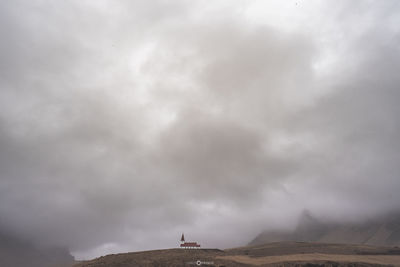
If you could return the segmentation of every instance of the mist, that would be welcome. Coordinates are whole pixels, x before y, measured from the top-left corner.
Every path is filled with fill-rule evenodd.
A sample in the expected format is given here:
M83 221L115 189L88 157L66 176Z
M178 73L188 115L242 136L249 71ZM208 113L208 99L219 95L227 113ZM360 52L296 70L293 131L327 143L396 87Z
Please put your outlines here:
M354 222L399 211L400 121L399 117L400 7L397 1L215 1L205 4L199 1L35 1L1 1L0 6L0 229L41 245L67 246L76 258L85 259L116 252L175 247L182 232L190 239L199 241L203 247L227 248L246 244L263 229L294 228L299 215L305 210L324 220Z

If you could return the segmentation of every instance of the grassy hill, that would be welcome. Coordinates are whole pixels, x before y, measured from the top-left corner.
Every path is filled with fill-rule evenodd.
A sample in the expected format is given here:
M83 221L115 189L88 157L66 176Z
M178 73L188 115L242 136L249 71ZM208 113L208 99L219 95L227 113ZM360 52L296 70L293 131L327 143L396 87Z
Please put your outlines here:
M280 242L254 246L248 246L224 250L212 249L185 250L183 249L171 249L137 252L107 255L93 260L78 263L73 267L101 267L99 266L120 267L141 266L145 267L155 266L159 267L166 266L234 266L255 266L268 267L276 266L298 267L305 266L309 267L318 266L354 267L359 266L363 267L382 266L400 266L400 248L394 247L382 247L363 245L335 244L295 242Z

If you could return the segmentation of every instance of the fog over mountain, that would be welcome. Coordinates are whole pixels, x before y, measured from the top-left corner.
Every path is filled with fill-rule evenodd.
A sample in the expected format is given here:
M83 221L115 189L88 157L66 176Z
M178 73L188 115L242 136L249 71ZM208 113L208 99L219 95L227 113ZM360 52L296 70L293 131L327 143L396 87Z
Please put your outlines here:
M248 245L259 245L268 243L293 241L298 242L312 242L334 244L363 244L377 246L383 246L392 247L400 245L400 218L399 214L387 214L384 216L378 216L374 218L358 222L335 222L316 219L313 215L306 211L300 216L297 226L293 229L269 229L256 236Z
M187 1L109 1L81 1L17 0L0 2L0 206L0 232L11 232L40 246L68 247L76 258L90 258L108 253L172 247L176 246L181 233L207 247L232 247L245 244L264 229L295 229L300 214L307 209L319 220L344 223L355 223L399 211L400 195L400 104L400 1L394 1Z

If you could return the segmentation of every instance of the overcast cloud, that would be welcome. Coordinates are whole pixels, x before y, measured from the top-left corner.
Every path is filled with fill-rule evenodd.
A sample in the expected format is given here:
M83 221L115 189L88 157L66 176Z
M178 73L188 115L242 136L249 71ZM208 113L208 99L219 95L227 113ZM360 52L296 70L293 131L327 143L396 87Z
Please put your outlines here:
M27 1L0 1L0 221L3 231L10 231L41 244L67 246L77 258L88 258L114 252L175 247L181 232L207 247L232 247L245 244L261 231L269 228L293 227L299 214L305 209L324 219L346 221L360 220L399 210L400 196L400 115L400 3L396 1L196 1Z

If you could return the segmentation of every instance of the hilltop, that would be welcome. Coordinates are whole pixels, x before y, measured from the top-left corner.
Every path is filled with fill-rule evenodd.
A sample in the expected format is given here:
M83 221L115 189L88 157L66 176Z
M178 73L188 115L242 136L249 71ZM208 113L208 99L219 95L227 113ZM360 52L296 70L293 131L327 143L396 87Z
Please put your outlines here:
M315 266L321 266L352 267L359 266L363 267L382 266L400 266L400 248L394 247L382 247L362 245L334 244L295 242L280 242L254 246L248 246L224 250L214 249L172 249L158 250L107 255L93 260L78 263L73 267L98 267L102 266L115 267L122 267L141 266L145 267L156 266L160 267L165 266L207 266L211 267L234 266L248 266L275 267L279 266L296 267L306 266L310 267ZM195 264L199 261L199 265Z

